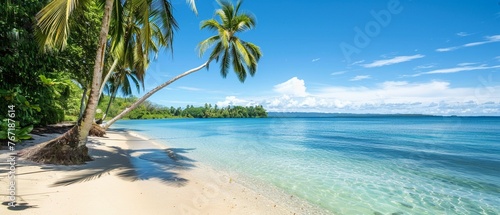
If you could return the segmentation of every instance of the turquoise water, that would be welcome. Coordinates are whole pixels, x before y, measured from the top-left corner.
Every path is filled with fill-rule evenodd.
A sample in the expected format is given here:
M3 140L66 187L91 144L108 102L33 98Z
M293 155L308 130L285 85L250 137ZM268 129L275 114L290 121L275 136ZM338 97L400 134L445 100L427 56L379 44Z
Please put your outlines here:
M337 117L333 118L278 118L256 119L187 119L119 121L112 127L130 129L167 144L171 147L192 149L186 156L225 171L234 172L260 183L266 184L336 214L500 214L500 118L488 117Z

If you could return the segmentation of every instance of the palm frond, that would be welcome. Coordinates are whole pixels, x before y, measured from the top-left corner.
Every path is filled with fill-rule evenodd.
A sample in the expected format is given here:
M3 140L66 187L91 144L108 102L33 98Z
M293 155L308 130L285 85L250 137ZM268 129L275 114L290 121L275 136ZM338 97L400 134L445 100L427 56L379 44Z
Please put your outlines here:
M86 0L54 0L49 3L36 14L36 28L38 32L35 34L39 43L40 47L44 50L48 48L64 49L67 44L67 40L69 36L70 31L69 24L69 18L72 13L79 4Z
M221 9L217 9L215 12L215 16L217 16L221 19L222 23L229 23L228 17L226 16L225 12Z
M143 44L143 39L142 35L138 34L136 34L136 44L134 48L135 51L133 56L133 68L137 71L141 73L145 73L145 68L147 68L147 58L145 55L144 50L141 44Z
M222 77L225 78L227 77L228 72L230 64L231 58L228 50L227 48L224 52L222 59L222 61L220 65L220 72Z
M255 53L255 50L250 46L245 42L243 42L243 46L244 46L250 59L250 63L246 65L248 69L251 76L253 77L255 74L257 69L258 61L260 57L261 53Z
M170 45L163 34L162 30L161 29L157 24L158 23L151 22L152 38L149 39L151 39L154 46L154 48L152 51L156 53L159 52L161 47L169 47Z
M229 47L230 42L232 35L231 37L230 32L222 30L218 32L220 33L219 34L221 38L220 40L222 44L224 47L224 48L228 49Z
M106 82L104 87L103 94L105 92L109 95L111 95L111 90L109 80L107 83Z
M217 43L215 47L212 51L207 62L206 69L209 70L209 68L211 61L216 60L218 63L221 52L223 52L223 48L221 43Z
M119 79L119 88L122 95L125 96L132 94L131 86L128 75L129 76L128 72L127 70L124 74L123 72Z
M199 49L199 55L200 57L204 54L206 50L212 46L213 44L219 40L220 40L220 37L217 35L215 35L199 43L197 48Z
M260 47L259 47L252 43L248 42L243 42L243 43L247 48L251 54L252 55L255 57L256 61L259 61L262 56L262 53Z
M151 26L149 23L145 23L145 24L142 28L142 35L143 39L142 42L143 56L147 57L145 58L149 57L149 51L154 49L155 44L154 46L152 39L152 35Z
M230 1L224 0L217 0L218 4L221 6L221 10L222 10L226 18L227 22L222 22L227 25L230 26L233 19L235 13L234 12L234 7Z
M234 10L234 14L238 14L240 8L243 1L242 0L238 0L236 6Z
M240 82L244 82L247 76L247 71L252 77L256 72L258 62L262 55L259 47L251 43L248 43L238 38L235 34L241 32L255 28L255 19L252 15L245 13L239 13L240 8L242 1L238 1L235 8L229 0L216 0L221 7L221 8L215 11L215 17L219 17L221 23L214 19L206 20L201 23L201 29L217 30L217 35L211 37L201 42L198 46L200 57L211 47L216 44L210 55L208 62L209 63L213 60L218 61L222 56L222 61L220 65L220 72L222 77L226 77L231 64L234 71L237 75ZM207 70L209 66L207 63Z
M124 25L124 22L123 17L124 19L123 12L124 14L122 2L119 0L115 0L114 5L113 3L114 8L112 11L112 13L109 33L112 39L111 47L111 51L112 50L116 49L114 47L119 45L122 41L123 40L123 36L125 33L123 23Z
M208 62L209 60L209 62L215 59L217 62L218 60L220 55L224 50L222 43L217 43L215 47L212 51L210 55Z
M247 75L246 74L246 70L242 63L242 61L240 53L238 53L237 49L233 47L231 50L232 54L231 53L232 57L233 69L236 74L237 74L239 81L243 83L245 80Z
M141 85L143 86L143 90L144 88L144 83L139 80L137 73L133 71L133 72L130 73L129 77L132 81L136 87L137 92L140 93ZM133 92L129 93L132 94L132 93Z
M218 31L222 29L223 29L221 25L215 20L213 19L209 19L211 20L205 20L201 22L200 30L201 29L207 28L211 30Z
M159 25L164 31L163 33L165 41L167 41L167 44L173 44L174 30L178 29L177 21L175 19L172 12L173 10L172 6L169 1L165 0L161 0L162 3L160 9L161 13L160 18L161 21ZM170 45L168 48L173 52L173 46Z
M190 7L193 12L197 15L198 15L198 12L196 6L195 0L186 0L186 1Z
M253 29L255 26L256 22L254 17L252 16L254 15L246 14L240 14L234 19L236 20L235 23L236 23L235 30L237 32L241 32Z
M244 62L248 65L252 63L251 62L249 55L250 54L238 38L234 38L232 42L234 47L237 49L237 52L236 52L239 56L243 58Z

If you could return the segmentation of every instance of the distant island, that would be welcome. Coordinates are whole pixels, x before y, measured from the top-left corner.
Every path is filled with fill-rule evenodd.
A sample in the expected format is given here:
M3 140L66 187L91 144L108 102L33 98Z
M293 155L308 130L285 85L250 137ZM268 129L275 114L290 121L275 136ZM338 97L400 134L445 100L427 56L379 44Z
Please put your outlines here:
M267 117L278 118L319 118L342 117L389 117L393 116L398 117L404 116L409 117L432 117L435 115L415 114L369 114L347 113L332 113L312 112L269 112Z
M333 113L311 112L268 112L268 117L271 118L329 118L338 117L336 118L343 117L355 118L374 117L500 117L498 116L468 116L446 115L441 115L419 114L376 114L370 113L366 114L364 113Z

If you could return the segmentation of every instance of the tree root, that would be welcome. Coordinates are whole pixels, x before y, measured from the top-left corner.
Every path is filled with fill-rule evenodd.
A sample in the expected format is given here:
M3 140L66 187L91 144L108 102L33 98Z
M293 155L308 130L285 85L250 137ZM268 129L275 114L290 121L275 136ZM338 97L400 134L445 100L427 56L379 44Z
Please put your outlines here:
M58 137L52 140L21 150L18 154L19 156L35 162L41 163L56 164L68 165L83 164L87 161L91 161L92 160L88 153L88 148L85 146L78 147L79 137L78 126L74 126L70 130Z
M93 123L91 130L89 132L89 136L105 137L103 136L106 134L106 130L99 125L95 123Z

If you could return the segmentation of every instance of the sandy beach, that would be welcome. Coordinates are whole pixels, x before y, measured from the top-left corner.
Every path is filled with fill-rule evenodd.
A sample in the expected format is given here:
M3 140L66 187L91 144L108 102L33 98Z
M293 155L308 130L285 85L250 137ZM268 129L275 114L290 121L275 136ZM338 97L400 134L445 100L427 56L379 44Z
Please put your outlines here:
M145 139L138 135L124 131L115 130L108 132L105 138L91 137L88 146L94 161L78 166L61 166L36 164L22 159L17 160L15 176L17 207L7 207L9 200L8 189L10 180L7 176L9 165L6 161L11 153L6 150L1 150L0 182L2 202L0 214L49 214L53 215L84 214L305 214L300 205L293 206L275 201L254 190L244 186L233 176L212 169L185 156L191 148L169 148ZM24 145L32 145L50 138L55 135L41 136L36 135L35 140L27 141Z

